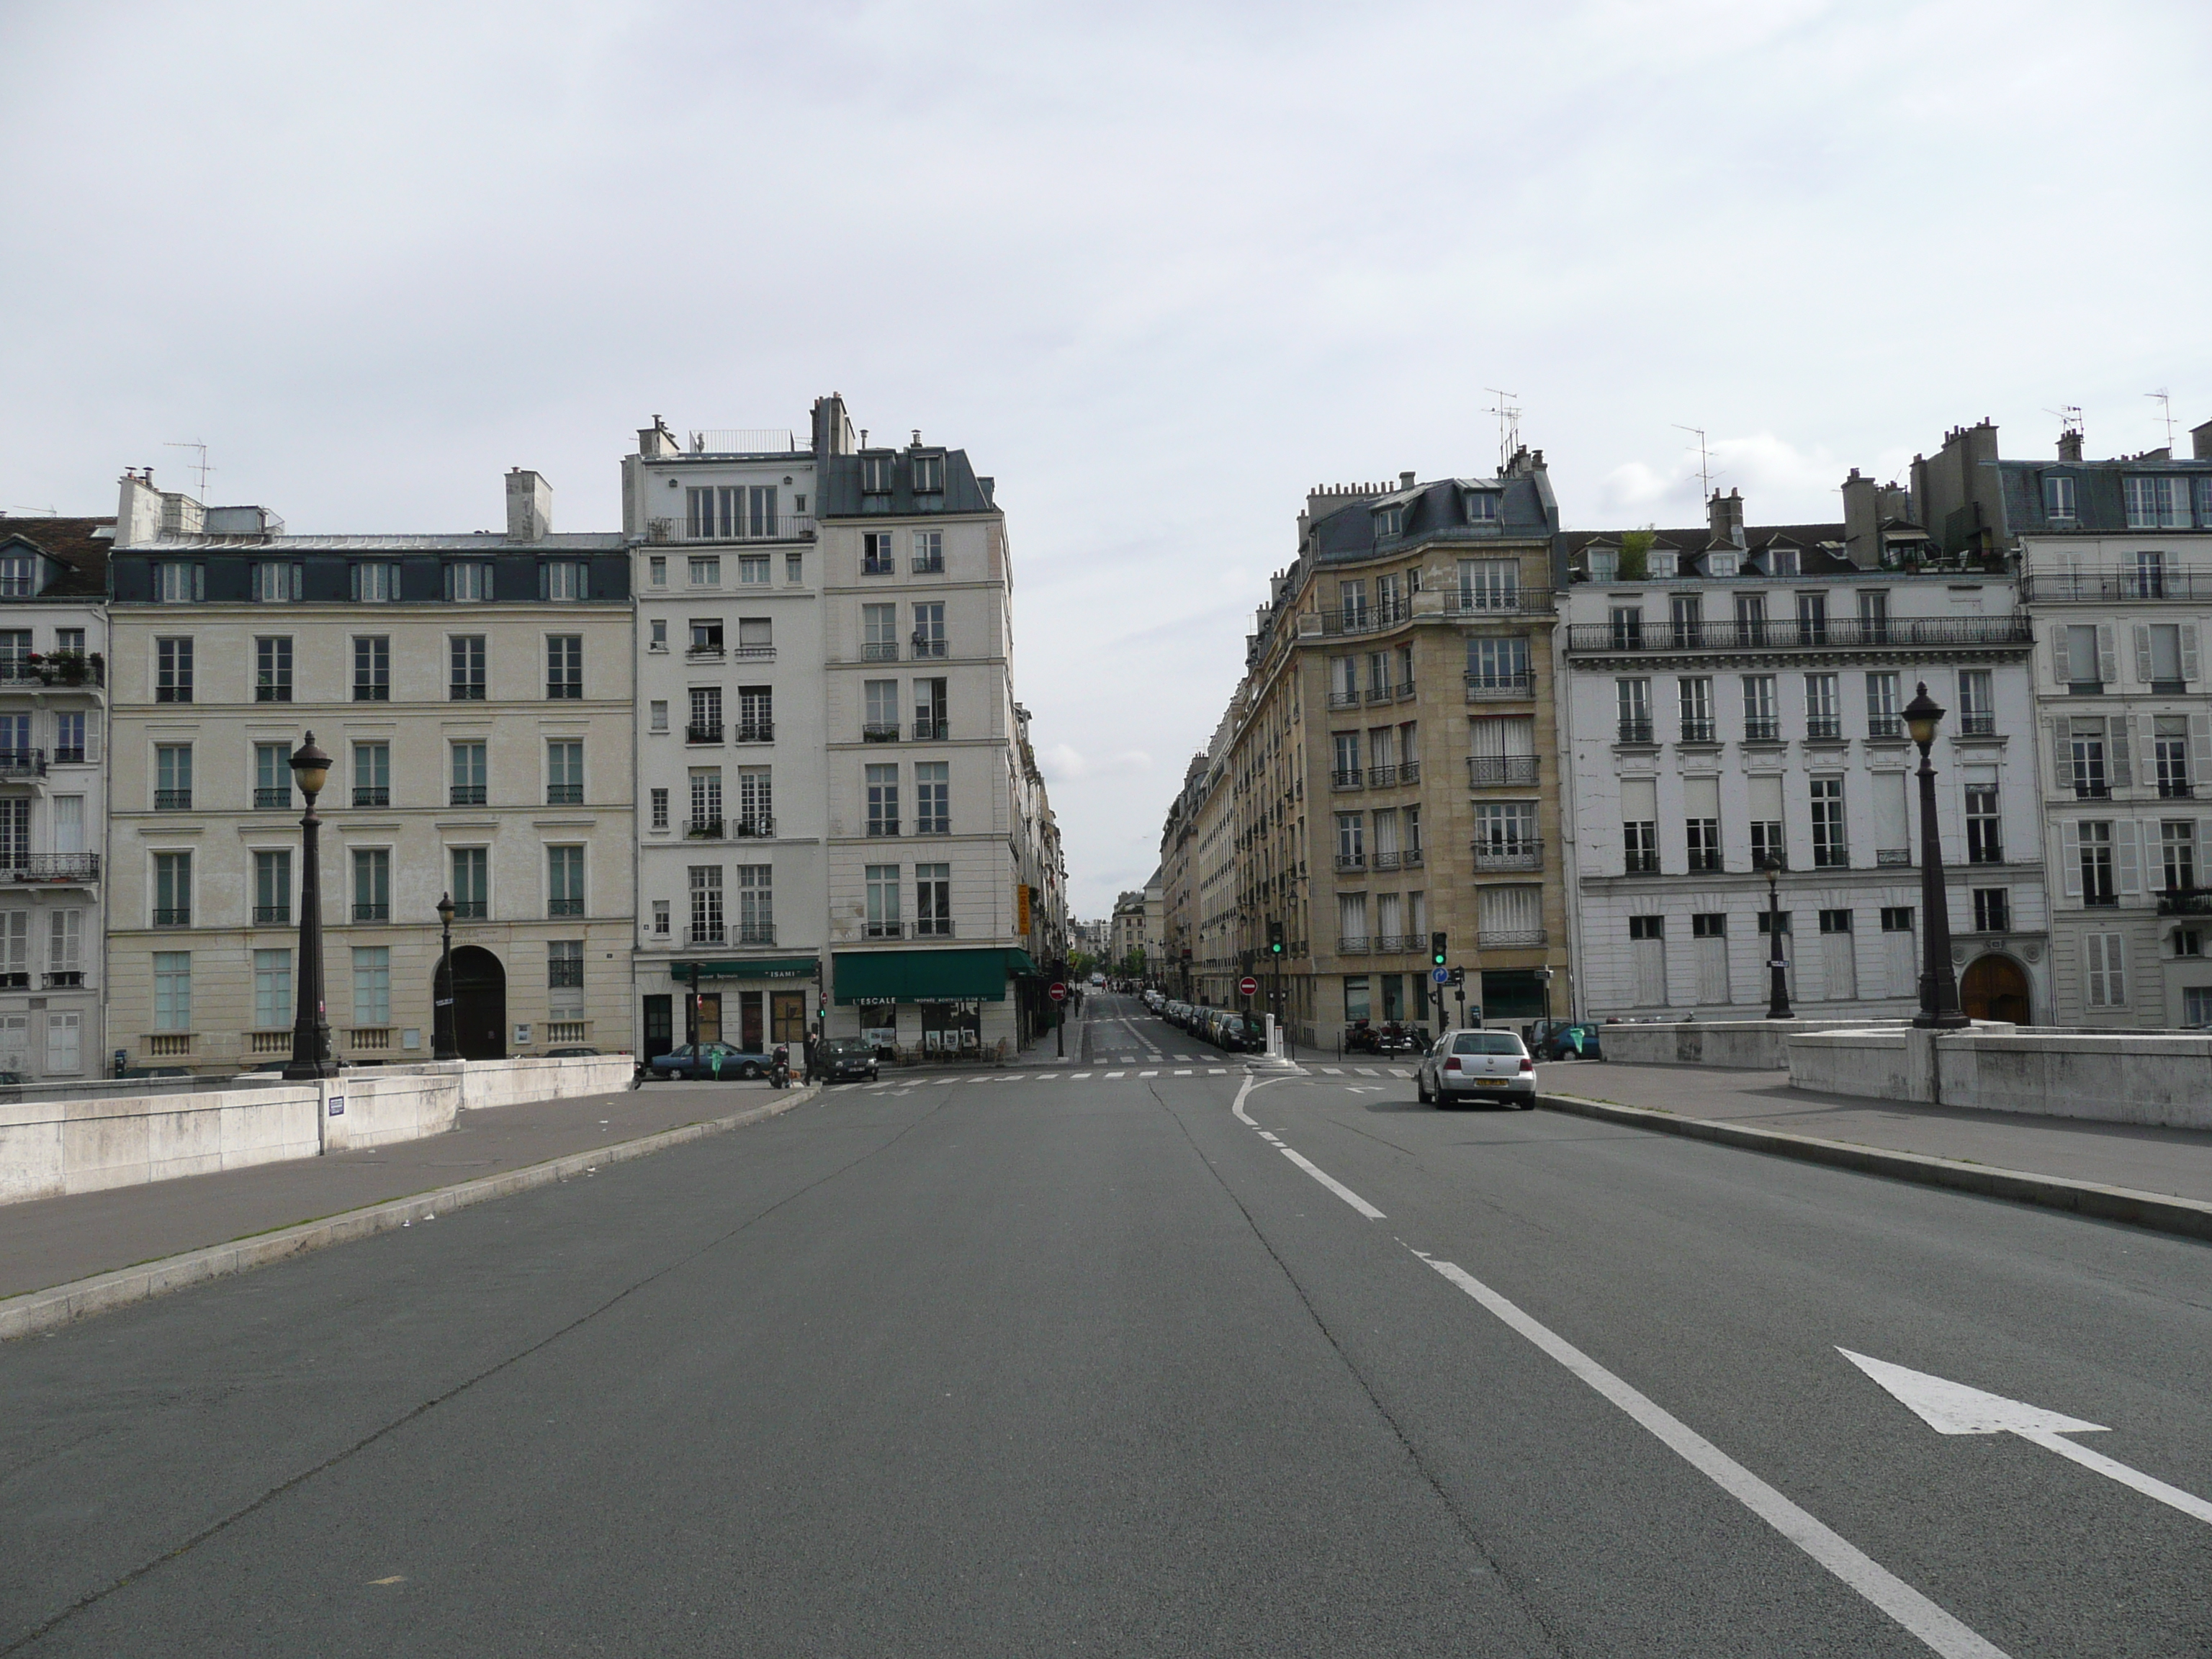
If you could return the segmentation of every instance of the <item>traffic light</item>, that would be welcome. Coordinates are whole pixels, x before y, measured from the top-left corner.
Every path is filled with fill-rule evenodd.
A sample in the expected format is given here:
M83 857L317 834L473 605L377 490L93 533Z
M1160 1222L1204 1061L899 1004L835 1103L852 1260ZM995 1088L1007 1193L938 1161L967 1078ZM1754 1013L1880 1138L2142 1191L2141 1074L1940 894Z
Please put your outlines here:
M1285 953L1284 925L1280 920L1270 920L1267 924L1267 946L1270 957L1279 957Z
M1449 969L1449 984L1455 988L1463 986L1465 972L1464 968L1454 967Z
M1447 935L1443 931L1431 933L1431 953L1432 965L1438 967L1446 966L1448 955Z

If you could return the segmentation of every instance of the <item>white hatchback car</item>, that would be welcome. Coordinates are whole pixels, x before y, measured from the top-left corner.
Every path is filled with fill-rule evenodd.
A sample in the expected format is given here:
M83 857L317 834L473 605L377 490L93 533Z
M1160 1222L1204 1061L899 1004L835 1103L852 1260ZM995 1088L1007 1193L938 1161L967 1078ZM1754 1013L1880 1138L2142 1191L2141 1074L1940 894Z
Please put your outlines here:
M1450 1030L1439 1037L1415 1073L1418 1095L1422 1103L1443 1104L1474 1098L1495 1098L1524 1109L1533 1109L1537 1101L1534 1062L1517 1034L1503 1029Z

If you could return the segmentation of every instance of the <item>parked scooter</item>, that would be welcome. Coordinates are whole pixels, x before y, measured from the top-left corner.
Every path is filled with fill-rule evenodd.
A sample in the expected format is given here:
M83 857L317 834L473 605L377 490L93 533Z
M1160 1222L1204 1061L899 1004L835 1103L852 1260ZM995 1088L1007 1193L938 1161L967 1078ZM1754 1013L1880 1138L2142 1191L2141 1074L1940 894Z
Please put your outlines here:
M791 1083L790 1052L787 1044L778 1044L773 1051L770 1079L772 1087L780 1090L788 1088Z

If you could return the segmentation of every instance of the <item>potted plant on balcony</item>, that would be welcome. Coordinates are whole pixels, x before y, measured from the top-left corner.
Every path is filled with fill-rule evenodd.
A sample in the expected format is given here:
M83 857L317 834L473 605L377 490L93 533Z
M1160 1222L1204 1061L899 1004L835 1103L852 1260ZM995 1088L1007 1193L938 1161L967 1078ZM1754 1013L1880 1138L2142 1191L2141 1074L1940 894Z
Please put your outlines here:
M37 671L41 682L49 684L82 685L90 676L90 661L85 653L69 651L30 655L27 659Z

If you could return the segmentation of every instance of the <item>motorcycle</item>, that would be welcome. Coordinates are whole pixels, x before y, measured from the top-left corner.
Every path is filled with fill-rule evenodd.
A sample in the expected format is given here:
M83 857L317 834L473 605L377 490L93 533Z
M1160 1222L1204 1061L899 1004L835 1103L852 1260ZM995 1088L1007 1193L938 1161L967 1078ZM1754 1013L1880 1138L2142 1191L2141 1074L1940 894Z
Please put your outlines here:
M770 1073L771 1086L778 1090L788 1088L791 1083L790 1054L787 1045L777 1045L773 1053L773 1063Z

